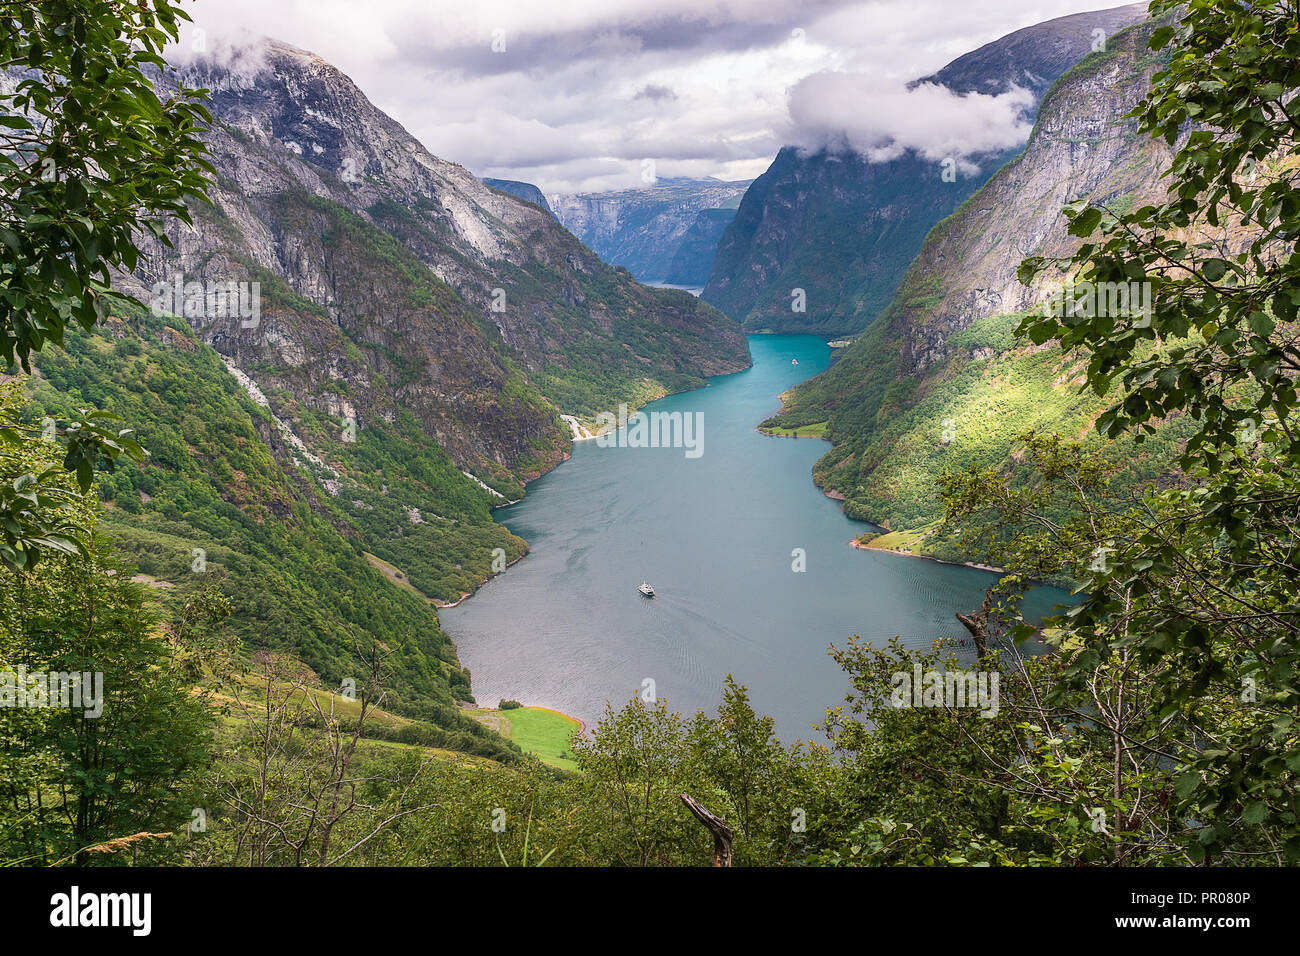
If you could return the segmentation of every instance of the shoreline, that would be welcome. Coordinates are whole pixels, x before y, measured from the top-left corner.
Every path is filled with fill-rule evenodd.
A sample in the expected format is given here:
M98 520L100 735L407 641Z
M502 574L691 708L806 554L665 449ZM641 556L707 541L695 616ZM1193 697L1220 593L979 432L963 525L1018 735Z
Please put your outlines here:
M886 548L872 547L870 543L861 544L855 537L848 543L857 550L866 550L915 558L945 565L963 567L1005 575L1006 569L973 561L953 561L929 555ZM834 448L836 444L824 435L782 435L763 429L760 425L755 426L755 430L766 437L781 438L785 437L802 438L814 438L826 441ZM841 513L844 513L843 504L846 500L846 495L836 490L826 490L814 481L814 485L824 496L841 504ZM888 529L868 520L860 523L881 529L883 534L889 533ZM783 401L777 414L784 410L785 405ZM844 515L851 521L861 520Z
M495 714L507 715L512 711L518 709L546 711L578 725L574 733L586 733L587 725L583 719L550 707L521 703L521 707L503 709L499 707L485 706L475 703L458 701L457 706L462 710L471 710Z
M545 711L567 719L577 724L578 728L575 733L582 734L586 732L587 726L584 720L574 716L557 710L552 708L532 705L524 705L533 707L533 709Z
M990 565L969 561L952 561L929 555L886 548L872 547L870 543L860 543L855 537L848 542L853 549L919 559L952 566L967 567L978 570L1006 575L1005 569Z
M574 442L591 440L598 437L589 431L575 416L560 413L559 417L563 421L570 427L572 433L570 441Z
M765 429L761 425L753 427L755 431L767 437L780 438L790 438L798 440L820 440L829 442L831 440L822 435L800 434L784 435L769 429Z
M953 561L927 555L874 547L869 544L861 544L854 538L849 541L850 546L857 550L873 551L920 559L938 564L961 567L998 574L1006 574L1005 569L972 561ZM559 417L571 428L571 443L590 440L598 437L580 425L574 416L561 414ZM471 591L462 594L460 598L453 603L437 605L437 610L457 608L476 595L483 585L499 575L492 575ZM761 428L761 422L752 426L753 430L769 438L793 437L798 438L813 438L826 441L834 447L834 443L824 436L811 434L787 436L772 433ZM556 470L563 464L572 458L572 453L566 453L561 459L541 473L524 482L525 488L534 481ZM536 707L535 709L546 710L576 722L579 727L578 733L586 732L585 721L552 708ZM844 494L833 490L829 491L815 485L824 496L841 503L841 514L845 498ZM722 373L718 376L709 376L710 379L724 375L733 375L753 367L752 363L743 368L732 372ZM509 567L526 557L528 552L508 564ZM879 528L880 526L865 521L861 524ZM707 388L711 382L707 382L700 388ZM667 393L662 397L683 393ZM883 533L887 533L887 529L881 529ZM748 333L752 335L765 333ZM687 392L696 390L688 388ZM856 522L860 519L849 519Z
M475 595L486 584L507 572L503 572L491 574L471 591L462 592L458 600L451 603L441 603L435 599L431 599L438 610L456 608ZM530 551L526 551L518 557L507 563L507 570L527 557Z
M526 495L514 500L502 500L491 505L494 522L496 509L518 504L526 498L528 486L553 472L572 459L572 450L563 453L561 458L530 477L523 480ZM676 395L683 394L709 387L713 378L739 374L753 367L752 360L742 368L707 376L705 384L695 389L688 389L678 392L666 392L633 409L629 404L630 411L639 411L653 402ZM569 426L572 433L570 437L571 444L598 439L600 435L592 434L573 416L560 413L559 417ZM469 592L463 592L458 600L452 603L442 604L431 598L426 598L439 610L456 608L477 594L484 585L500 575L494 574L486 578ZM526 551L522 556L508 563L507 569L522 560L530 551ZM479 479L466 475L483 485ZM500 495L494 489L486 489Z
M481 725L496 733L517 746L526 754L546 764L576 773L578 769L572 750L573 740L586 734L588 727L584 720L554 708L513 701L518 705L506 708L467 701L456 701L457 707ZM543 714L559 718L562 723L558 728L553 721L543 721L541 734L535 720L522 721L524 713ZM521 722L525 728L531 727L532 733L524 732L525 743L516 737ZM562 740L556 739L562 734Z

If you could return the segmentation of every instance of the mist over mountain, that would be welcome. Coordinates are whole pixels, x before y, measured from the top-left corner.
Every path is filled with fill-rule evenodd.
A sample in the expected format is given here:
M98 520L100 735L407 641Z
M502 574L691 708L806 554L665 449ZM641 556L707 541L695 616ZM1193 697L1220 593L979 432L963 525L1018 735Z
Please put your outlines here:
M797 125L804 96L816 92L817 116L812 128L795 128L802 145L786 146L748 190L721 240L703 298L742 322L747 329L814 333L832 338L859 333L886 307L930 227L951 213L1021 148L1040 99L1058 76L1118 30L1145 17L1144 3L1064 17L1019 30L954 60L938 72L904 87L881 88L872 80L851 74L820 74L806 80L815 90L795 88L791 104ZM795 289L803 289L804 312L793 311ZM954 117L956 129L972 128L969 138L953 137Z

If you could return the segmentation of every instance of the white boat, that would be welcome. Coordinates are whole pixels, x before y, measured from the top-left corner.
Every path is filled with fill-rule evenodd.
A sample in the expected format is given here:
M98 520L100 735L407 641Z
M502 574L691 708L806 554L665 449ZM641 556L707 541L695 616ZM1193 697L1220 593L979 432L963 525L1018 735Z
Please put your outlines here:
M643 580L640 586L638 587L638 591L643 595L647 597L655 597L655 591L653 587Z
M797 365L799 364L797 358L792 358L792 365Z

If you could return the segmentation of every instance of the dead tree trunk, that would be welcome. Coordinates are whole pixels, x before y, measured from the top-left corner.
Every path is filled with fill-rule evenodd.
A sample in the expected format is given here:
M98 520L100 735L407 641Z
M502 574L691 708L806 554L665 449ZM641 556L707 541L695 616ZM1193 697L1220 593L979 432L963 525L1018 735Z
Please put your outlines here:
M955 617L971 634L980 659L988 655L988 635L984 621L976 616L969 616L958 612Z
M1004 632L1005 628L999 613L996 590L988 589L978 612L968 615L957 613L956 618L972 636L980 661L988 655L990 644Z
M734 832L724 821L686 793L681 793L680 798L690 811L712 834L714 841L713 867L730 867L732 863L732 845L734 838Z

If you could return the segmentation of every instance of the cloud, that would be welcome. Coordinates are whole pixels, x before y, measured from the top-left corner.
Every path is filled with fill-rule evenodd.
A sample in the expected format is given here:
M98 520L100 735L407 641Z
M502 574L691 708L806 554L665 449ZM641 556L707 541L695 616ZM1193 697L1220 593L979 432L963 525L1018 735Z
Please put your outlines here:
M677 100L677 94L669 87L657 84L648 84L635 94L634 99L649 99L654 101L671 100Z
M1033 93L1018 87L1002 95L973 93L962 95L933 83L908 84L884 82L867 73L822 72L804 78L790 90L788 140L790 144L813 150L825 147L854 149L873 162L891 161L910 149L931 160L954 159L968 171L973 171L970 157L997 152L1023 144L1033 128L1025 113L1033 104Z
M552 4L519 0L196 0L188 8L212 46L227 38L234 47L251 35L270 36L317 54L347 73L379 108L390 114L433 152L483 175L534 182L546 192L636 186L644 159L654 159L659 175L749 178L762 172L789 135L837 125L864 141L880 138L861 125L801 104L799 122L790 114L791 90L811 75L865 73L884 88L929 74L957 56L1022 26L1100 4L1094 0L846 0L573 0ZM904 141L939 139L935 131L922 135L914 118L891 111ZM187 29L178 46L183 51L192 39Z
M214 67L230 73L235 79L244 82L252 82L267 70L265 37L242 28L226 30L210 35L208 31L200 27L186 29L179 43L171 44L166 51L167 60L175 67L188 67L198 65Z

